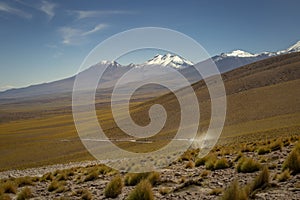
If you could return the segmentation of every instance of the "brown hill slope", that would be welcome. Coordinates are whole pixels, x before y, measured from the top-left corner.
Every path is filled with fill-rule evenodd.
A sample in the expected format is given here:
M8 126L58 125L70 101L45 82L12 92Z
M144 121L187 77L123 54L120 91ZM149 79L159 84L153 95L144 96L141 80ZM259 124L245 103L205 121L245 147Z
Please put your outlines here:
M269 137L276 137L283 134L300 133L300 53L279 56L257 62L223 74L224 81L227 94L227 113L225 127L220 142L225 144L243 140L254 140ZM19 167L24 167L87 159L92 159L80 142L72 118L70 97L57 97L47 101L47 99L41 99L11 104L7 102L0 105L1 119L5 119L0 122L0 150L1 154L0 163L0 168L5 169ZM168 123L160 134L152 139L170 138L176 132L179 116L178 105L173 94L168 94L142 103L143 98L137 96L131 107L133 119L139 124L144 125L149 122L147 114L148 108L154 103L163 104L168 112ZM201 112L200 131L205 131L210 119L210 102L208 92L204 82L201 81L193 85L199 99ZM111 114L107 103L99 102L104 100L99 100L97 106L99 121L110 137L126 137L115 124L111 118ZM132 151L146 147L125 142L117 144ZM169 140L162 140L147 146L147 151L157 148L166 144Z

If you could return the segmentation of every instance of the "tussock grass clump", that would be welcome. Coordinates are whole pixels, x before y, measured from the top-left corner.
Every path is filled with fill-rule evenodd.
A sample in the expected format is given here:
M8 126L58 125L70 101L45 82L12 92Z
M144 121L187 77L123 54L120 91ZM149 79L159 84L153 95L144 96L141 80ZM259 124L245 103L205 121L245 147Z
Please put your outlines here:
M229 155L232 153L232 149L229 147L225 148L224 146L217 154L218 156L222 156Z
M205 164L205 168L208 170L214 170L214 166L216 161L215 159L210 159L206 161Z
M81 197L82 200L91 200L92 198L92 194L87 190L83 190Z
M279 182L283 182L287 181L290 177L290 171L287 169L285 170L280 174L276 176L276 177Z
M244 157L243 156L243 153L241 152L239 152L237 156L234 160L233 162L236 162L240 160L240 158Z
M11 197L7 194L0 194L0 200L11 200Z
M188 161L185 167L186 168L190 168L191 169L195 167L195 166L194 162L190 160L191 161Z
M217 196L223 192L223 188L216 188L212 189L209 193L210 195L214 195Z
M258 189L265 189L269 184L270 178L269 171L267 166L264 166L262 170L254 180L250 188L250 192L252 192Z
M0 187L3 189L0 189L4 192L2 193L9 193L16 194L17 190L17 188L16 184L12 181L7 181L3 183L2 183Z
M98 171L94 169L95 170L91 170L86 176L84 180L84 182L93 181L91 180L96 180L98 178L99 174L99 172Z
M206 170L202 171L203 172L199 175L203 178L204 178L208 176L210 172L209 170Z
M291 174L295 174L300 173L300 144L298 141L298 143L293 149L286 159L283 164L283 170L289 169L291 172Z
M190 149L188 150L182 154L180 158L179 157L179 162L186 161L194 161L197 156L199 153L199 149Z
M277 141L272 142L269 146L271 150L271 151L282 150L283 144L282 140L280 139L275 140Z
M153 194L152 189L151 183L147 180L142 180L136 187L129 195L127 199L128 200L153 200L154 198Z
M213 169L215 170L229 168L231 166L227 159L226 158L223 158L219 159L215 162L214 167Z
M254 147L250 145L244 144L241 149L241 152L252 152L256 149Z
M244 189L241 188L238 183L237 180L234 180L229 187L225 190L221 199L224 200L247 200L248 198Z
M75 174L75 172L73 172L77 169L73 168L70 168L72 169L67 169L63 170L63 173L68 177L74 176Z
M283 144L284 147L285 145L285 147L290 145L290 143L291 143L289 138L286 138L282 140Z
M53 176L55 176L55 177L62 173L62 170L58 170L60 169L56 170L53 172Z
M160 181L160 173L156 172L152 172L148 175L147 179L152 185L153 186L158 185Z
M92 199L92 195L88 190L84 189L78 189L80 190L76 190L73 194L73 195L81 197L82 200L90 200Z
M159 189L159 193L163 195L169 194L172 190L172 188L168 187L160 187Z
M205 165L206 160L207 162L208 157L206 156L207 157L197 158L195 162L195 166L197 167Z
M276 169L277 168L277 164L275 163L271 164L270 164L268 168L271 170Z
M53 174L49 172L49 173L44 174L40 179L41 182L52 181L54 178Z
M157 172L153 172L149 173L128 173L125 175L124 182L126 186L134 186L138 184L141 180L147 179L153 186L159 183L160 181L160 174Z
M251 158L244 157L240 159L236 167L237 170L240 174L240 172L245 173L250 173L254 172L259 171L260 167L261 167L259 163Z
M265 146L258 148L257 152L259 156L260 155L263 155L271 152L271 149L268 147L263 147Z
M68 179L68 177L66 173L64 172L59 173L56 177L56 180L60 181L64 181Z
M60 185L59 186L56 191L56 193L61 193L66 191L68 189L63 185L62 184Z
M58 181L54 180L53 180L48 187L48 191L51 192L55 191L56 190L60 187L61 187L62 183L61 185Z
M31 177L25 176L27 177L22 177L18 178L15 180L16 184L20 187L34 185L34 184Z
M227 159L225 158L217 159L216 155L215 154L211 154L201 158L197 159L195 165L198 166L205 165L206 170L214 170L223 169L227 168L231 166Z
M215 154L211 154L206 156L207 157L205 163L205 168L208 170L214 170L214 166L216 161L217 161L217 158Z
M140 181L147 178L149 174L150 173L128 173L125 175L124 182L126 186L133 186L137 185Z
M121 194L123 186L123 182L121 176L117 175L119 176L114 177L108 184L106 187L104 192L105 196L105 197L110 198L115 198L120 194Z
M110 173L112 173L114 170L111 168L105 165L100 165L96 166L96 168L99 174L104 175Z
M30 198L33 197L32 193L30 188L26 187L23 189L22 190L17 196L17 200L25 200Z

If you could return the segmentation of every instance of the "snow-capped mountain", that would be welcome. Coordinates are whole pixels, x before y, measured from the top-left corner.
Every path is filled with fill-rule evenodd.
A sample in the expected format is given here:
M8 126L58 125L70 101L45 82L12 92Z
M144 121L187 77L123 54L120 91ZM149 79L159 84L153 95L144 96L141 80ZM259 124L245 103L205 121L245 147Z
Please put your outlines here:
M115 67L121 67L121 66L118 62L114 61L110 61L104 60L102 61L100 61L99 64L103 65L107 65Z
M242 57L255 57L256 55L257 54L252 54L248 52L241 50L235 50L231 52L226 54L226 53L224 54L220 54L222 55L227 56L231 57L229 56Z
M172 54L168 53L169 54L161 55L157 55L153 58L142 64L140 65L154 65L167 66L172 67L177 69L181 69L192 66L193 64L192 62L185 59L177 55Z
M285 50L284 50L277 52L277 56L279 54L291 53L296 52L300 52L300 41L298 41L298 42L291 46Z
M298 42L291 46L286 49L280 51L274 52L269 52L255 53L251 53L241 50L235 50L231 52L225 53L212 57L213 60L216 64L221 72L224 72L229 71L242 66L248 64L261 60L274 56L283 54L296 52L300 52L300 41L298 41Z
M98 66L109 65L101 80L101 85L106 87L110 87L125 73L129 70L133 68L138 68L143 67L144 69L148 66L158 65L159 66L169 66L181 71L184 74L190 79L193 80L193 74L195 74L192 67L193 63L177 55L169 54L164 55L157 55L145 62L141 64L136 64L132 63L126 66L124 66L115 61L103 61L79 73L84 73L86 77L95 74ZM241 50L235 50L231 52L225 53L212 57L218 68L221 73L232 70L239 67L261 60L274 56L284 54L296 52L300 52L300 40L298 42L284 50L273 52L251 53ZM75 76L72 77L52 82L29 86L30 87L15 89L11 89L0 93L0 98L14 98L31 97L41 95L49 95L63 93L71 93L72 91Z

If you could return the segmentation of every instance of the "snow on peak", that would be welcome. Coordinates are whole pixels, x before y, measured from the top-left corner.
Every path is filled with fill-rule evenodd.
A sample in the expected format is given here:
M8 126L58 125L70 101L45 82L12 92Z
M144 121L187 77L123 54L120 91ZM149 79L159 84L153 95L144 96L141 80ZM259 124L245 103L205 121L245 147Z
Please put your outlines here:
M118 67L121 66L120 64L115 61L102 60L100 63L100 64L105 65L109 65Z
M223 54L223 56L232 57L253 57L257 56L256 54L252 54L248 52L241 50L236 50L232 51L233 52Z
M299 41L287 49L288 52L299 52L300 50L300 41Z
M173 67L178 69L188 67L193 65L193 63L177 55L172 54L168 53L164 55L159 55L159 54L155 56L151 59L144 63L144 65L157 65Z

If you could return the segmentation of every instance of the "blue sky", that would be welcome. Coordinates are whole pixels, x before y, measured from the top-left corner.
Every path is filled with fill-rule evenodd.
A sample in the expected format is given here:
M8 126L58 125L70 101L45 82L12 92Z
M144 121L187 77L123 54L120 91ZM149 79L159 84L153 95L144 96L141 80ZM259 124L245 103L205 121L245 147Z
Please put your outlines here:
M100 42L117 33L133 28L151 26L169 28L179 31L193 38L207 50L210 55L214 55L236 49L242 49L250 52L275 51L286 48L300 39L299 13L300 1L296 0L269 0L235 1L231 0L223 1L219 0L203 1L196 0L180 1L175 0L157 1L153 0L149 1L131 0L108 1L90 0L56 1L44 0L40 1L32 0L0 0L0 91L12 87L21 87L56 80L74 75L78 70L81 63L87 54Z

